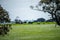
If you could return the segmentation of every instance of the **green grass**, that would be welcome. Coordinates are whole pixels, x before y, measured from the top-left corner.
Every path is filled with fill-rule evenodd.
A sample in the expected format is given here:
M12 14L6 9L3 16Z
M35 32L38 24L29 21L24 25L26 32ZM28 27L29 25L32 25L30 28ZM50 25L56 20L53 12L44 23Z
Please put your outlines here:
M41 24L42 25L34 24L24 24L26 25L20 24L21 25L17 24L14 24L16 25L12 25L12 29L13 28L8 34L4 36L0 35L0 40L60 40L60 27L57 26L56 28L54 24L43 24L45 25Z

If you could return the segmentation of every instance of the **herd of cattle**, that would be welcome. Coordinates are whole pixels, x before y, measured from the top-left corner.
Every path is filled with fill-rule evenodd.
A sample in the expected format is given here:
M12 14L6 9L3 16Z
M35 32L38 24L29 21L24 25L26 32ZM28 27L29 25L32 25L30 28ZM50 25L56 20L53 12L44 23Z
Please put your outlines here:
M11 28L12 30L11 25L12 24L0 24L0 35L4 35L3 36L9 32L10 30Z

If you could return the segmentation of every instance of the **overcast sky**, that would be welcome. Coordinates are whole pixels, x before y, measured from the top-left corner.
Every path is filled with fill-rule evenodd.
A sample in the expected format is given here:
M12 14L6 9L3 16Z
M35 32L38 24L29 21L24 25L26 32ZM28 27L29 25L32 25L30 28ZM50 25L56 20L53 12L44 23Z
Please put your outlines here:
M14 20L18 15L19 17L19 19L24 20L36 20L38 18L42 18L49 19L49 16L48 15L50 14L39 11L33 10L29 7L32 5L38 5L36 4L40 1L38 0L0 0L0 3L4 9L6 9L9 13L11 20Z

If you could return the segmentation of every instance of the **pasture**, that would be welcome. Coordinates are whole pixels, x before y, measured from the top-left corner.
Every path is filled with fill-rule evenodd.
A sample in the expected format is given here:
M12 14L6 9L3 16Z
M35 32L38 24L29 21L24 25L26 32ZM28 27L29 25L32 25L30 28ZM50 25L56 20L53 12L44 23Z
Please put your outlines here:
M57 26L56 28L54 24L39 24L41 25L37 24L15 24L13 25L12 26L12 30L10 30L10 32L6 35L4 36L0 35L0 40L60 40L60 27Z

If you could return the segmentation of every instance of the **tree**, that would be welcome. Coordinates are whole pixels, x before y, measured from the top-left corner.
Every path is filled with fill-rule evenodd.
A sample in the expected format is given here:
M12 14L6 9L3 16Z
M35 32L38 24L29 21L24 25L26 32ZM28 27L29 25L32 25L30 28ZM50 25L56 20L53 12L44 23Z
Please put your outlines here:
M19 19L18 15L15 20L16 25L17 24L21 24L23 22Z
M35 10L47 12L51 14L53 20L54 18L56 22L59 26L60 24L60 0L42 0L40 2L39 0L38 6L37 4L34 9L34 6L30 6L31 8ZM42 8L43 9L40 8L41 6Z
M54 22L56 21L52 19L48 19L48 20L45 21L47 22Z
M7 32L9 32L9 29L11 28L11 24L8 24L8 23L10 23L10 18L9 18L9 15L8 12L5 9L3 9L3 7L0 5L0 34L4 35L4 34L7 34ZM6 24L7 23L7 24Z
M10 22L10 20L8 12L4 9L3 8L0 4L0 23L5 23L3 22L7 23L5 22Z
M38 17L37 22L45 22L45 19L43 18L39 18Z

